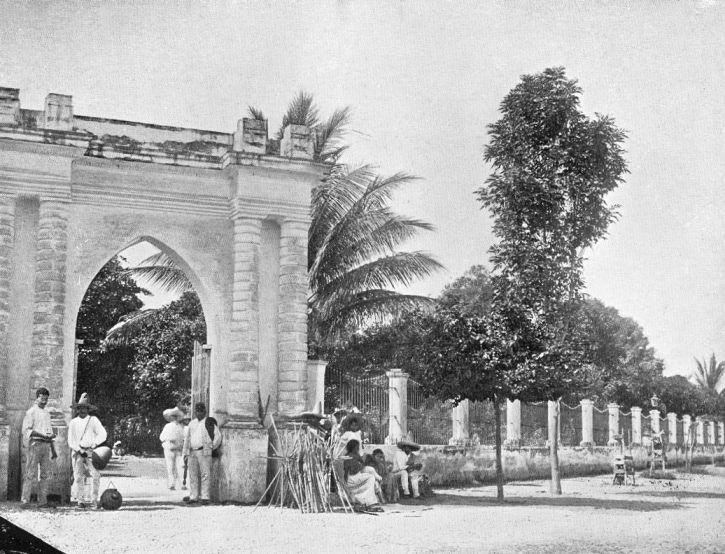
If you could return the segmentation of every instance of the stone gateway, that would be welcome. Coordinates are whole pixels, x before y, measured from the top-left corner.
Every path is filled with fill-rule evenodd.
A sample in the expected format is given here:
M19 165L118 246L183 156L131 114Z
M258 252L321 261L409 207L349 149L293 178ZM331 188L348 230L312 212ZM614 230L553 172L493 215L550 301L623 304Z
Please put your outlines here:
M224 440L214 497L222 501L256 502L265 489L268 433L259 420L259 399L269 399L269 411L280 421L307 408L307 240L311 191L329 168L314 161L310 129L290 124L281 141L267 139L267 121L242 119L233 134L74 115L71 95L48 94L43 110L21 109L18 89L0 89L0 497L18 498L21 474L21 421L37 387L44 386L51 391L50 409L59 456L49 491L68 499L71 473L66 431L75 394L75 329L79 306L93 277L114 255L141 241L150 242L170 256L186 272L202 302L210 351L208 392L210 413L218 420Z

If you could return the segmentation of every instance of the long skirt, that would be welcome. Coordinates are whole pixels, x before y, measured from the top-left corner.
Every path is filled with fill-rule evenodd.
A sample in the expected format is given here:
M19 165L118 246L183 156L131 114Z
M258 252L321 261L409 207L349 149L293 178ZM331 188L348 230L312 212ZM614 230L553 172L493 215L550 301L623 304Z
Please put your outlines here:
M366 506L377 504L378 500L375 491L375 484L376 480L373 474L362 471L356 474L348 476L346 483L351 495L353 496L353 500L358 502Z

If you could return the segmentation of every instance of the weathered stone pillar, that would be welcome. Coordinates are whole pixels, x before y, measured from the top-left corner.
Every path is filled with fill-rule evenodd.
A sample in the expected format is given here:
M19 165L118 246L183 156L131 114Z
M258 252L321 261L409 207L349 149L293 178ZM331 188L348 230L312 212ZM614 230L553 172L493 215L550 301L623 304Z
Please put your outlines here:
M660 434L660 414L659 410L653 409L649 412L650 416L650 420L651 430L653 436Z
M393 369L385 373L389 380L389 433L385 440L386 444L395 444L407 435L407 388L408 374L398 369Z
M618 444L615 437L619 432L619 405L615 403L610 403L607 405L608 411L608 446L615 446Z
M451 410L452 426L452 437L448 444L464 446L470 443L469 415L470 403L468 399L462 401Z
M507 399L506 404L506 426L507 431L505 444L510 447L519 447L522 443L521 420L521 401L518 399L512 401Z
M669 443L675 445L677 444L677 414L674 412L669 412L667 415L668 421L668 425Z
M319 406L321 413L325 413L324 397L325 387L325 373L328 362L323 360L308 360L307 365L308 379L307 377L308 405L308 409L314 411Z
M692 422L691 415L686 414L682 416L683 422L683 440L685 445L688 445L690 443L692 430Z
M235 213L233 217L234 225L234 270L232 294L232 309L230 359L226 385L226 401L227 421L222 425L223 445L218 468L218 490L214 496L223 501L252 502L258 500L265 491L267 469L268 433L259 420L259 307L258 303L261 220Z
M0 501L7 500L8 482L8 465L10 453L10 426L7 413L8 375L9 370L8 363L8 336L10 315L9 306L10 301L15 225L15 203L13 198L0 197Z
M580 445L583 446L590 447L594 445L593 432L593 401L586 399L580 401L581 406L582 434L582 439Z
M705 445L705 440L704 421L701 417L697 416L695 420L696 426L696 444L701 445Z
M280 296L279 319L279 392L278 411L281 416L292 416L305 410L307 397L307 247L309 222L305 220L296 220L286 219L281 226L280 253Z
M725 445L725 422L719 420L718 425L718 444L721 445Z
M711 420L711 421L707 422L708 440L708 444L713 445L717 444L716 439L716 437L715 422Z
M51 394L46 409L50 412L52 424L58 436L55 442L58 459L49 490L50 494L58 494L64 499L70 496L70 454L67 444L67 426L63 412L69 412L69 406L62 406L64 342L63 326L65 316L66 266L68 239L68 206L66 202L41 198L38 217L33 327L30 362L30 389L27 396L34 398L34 391L41 386L48 388Z
M633 406L631 409L632 427L632 445L642 445L642 429L641 408Z

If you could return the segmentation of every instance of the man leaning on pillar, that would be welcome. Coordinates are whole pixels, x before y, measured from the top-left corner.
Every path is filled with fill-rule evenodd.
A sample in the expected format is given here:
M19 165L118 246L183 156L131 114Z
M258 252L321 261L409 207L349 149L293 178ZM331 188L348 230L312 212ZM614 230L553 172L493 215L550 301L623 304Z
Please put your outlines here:
M34 403L27 411L23 421L22 428L23 439L27 438L28 445L26 461L26 469L22 487L21 502L21 507L28 507L34 481L37 476L38 488L37 496L40 509L48 506L47 502L48 482L51 471L51 460L57 457L53 443L55 436L51 423L50 413L45 409L49 396L49 390L41 386L36 392L36 399Z

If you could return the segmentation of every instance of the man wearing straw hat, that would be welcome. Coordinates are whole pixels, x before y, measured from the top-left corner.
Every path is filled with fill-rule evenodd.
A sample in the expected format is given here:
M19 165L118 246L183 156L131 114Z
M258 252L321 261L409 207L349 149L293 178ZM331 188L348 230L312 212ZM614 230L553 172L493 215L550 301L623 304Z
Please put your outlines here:
M179 481L180 469L182 462L182 452L184 441L184 427L181 421L185 414L177 407L164 410L163 416L168 423L164 427L159 437L163 447L167 471L167 483L169 490L175 490L177 482Z
M97 409L90 403L87 393L82 393L78 402L71 406L77 410L77 416L72 419L68 428L68 444L72 453L71 457L74 479L74 485L78 499L78 506L84 508L90 505L93 509L98 506L98 495L100 480L100 473L94 466L92 462L93 450L107 439L107 433L100 421L94 416L89 415L89 411ZM92 491L89 491L88 477L92 478Z
M213 452L221 445L222 437L216 421L213 417L207 417L205 404L199 402L195 404L194 411L196 418L190 422L185 438L183 450L184 456L188 458L189 478L189 498L184 500L196 505L201 499L201 504L208 504L210 500L210 492L212 461Z

